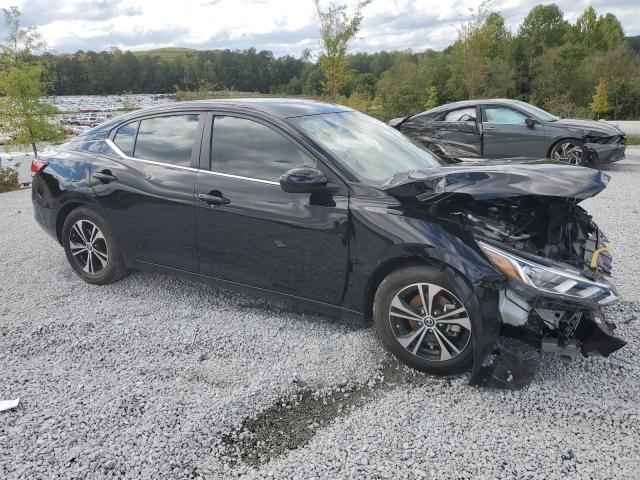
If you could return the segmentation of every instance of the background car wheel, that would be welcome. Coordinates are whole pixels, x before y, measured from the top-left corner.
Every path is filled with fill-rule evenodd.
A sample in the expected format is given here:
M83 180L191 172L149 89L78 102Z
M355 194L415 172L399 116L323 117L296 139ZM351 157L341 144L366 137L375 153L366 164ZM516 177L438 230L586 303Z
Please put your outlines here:
M76 273L87 283L101 285L112 283L124 277L127 273L122 261L121 256L111 231L107 224L94 212L87 208L81 207L71 212L65 220L62 233L63 243L67 259Z
M471 366L473 359L473 326L478 315L462 302L471 295L471 290L461 277L448 268L440 269L424 266L412 266L392 272L380 285L375 297L373 313L376 330L387 347L398 359L409 366L425 372L444 375L462 372Z
M554 145L551 151L550 156L551 159L560 161L574 165L582 165L586 163L586 154L584 144L580 141L576 139L566 139L558 142Z

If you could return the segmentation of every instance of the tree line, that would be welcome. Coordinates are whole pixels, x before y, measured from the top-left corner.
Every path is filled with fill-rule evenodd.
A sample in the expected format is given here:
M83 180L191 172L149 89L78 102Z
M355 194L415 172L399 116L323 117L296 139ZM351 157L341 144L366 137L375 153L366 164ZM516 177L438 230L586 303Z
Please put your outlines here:
M53 95L85 94L152 93L231 90L284 95L324 96L366 111L384 119L411 114L435 105L468 98L506 97L525 100L562 116L601 117L618 119L640 118L640 37L625 38L621 24L613 14L599 14L591 6L573 23L568 22L557 4L537 5L527 14L517 32L511 32L500 13L491 11L489 3L483 3L471 20L459 25L457 41L442 51L391 51L346 53L349 41L356 34L368 0L361 1L355 14L348 18L345 7L333 5L324 12L315 0L318 10L323 51L315 62L307 50L300 58L289 56L276 57L269 51L255 49L198 51L182 49L152 52L123 52L117 49L106 52L80 51L73 54L39 56L46 93Z

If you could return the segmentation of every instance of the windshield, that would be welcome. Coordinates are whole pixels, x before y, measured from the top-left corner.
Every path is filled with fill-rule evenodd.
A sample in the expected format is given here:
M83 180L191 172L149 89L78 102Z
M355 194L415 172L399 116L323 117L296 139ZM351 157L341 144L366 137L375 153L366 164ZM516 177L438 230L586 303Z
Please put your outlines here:
M436 155L410 140L398 131L371 117L360 112L350 111L348 112L334 113L306 116L289 119L289 121L337 158L364 183L381 184L398 173L410 170L436 167L442 164Z
M534 106L528 103L518 101L517 103L520 108L530 113L540 120L548 122L556 121L560 119L560 117L554 115L540 108Z

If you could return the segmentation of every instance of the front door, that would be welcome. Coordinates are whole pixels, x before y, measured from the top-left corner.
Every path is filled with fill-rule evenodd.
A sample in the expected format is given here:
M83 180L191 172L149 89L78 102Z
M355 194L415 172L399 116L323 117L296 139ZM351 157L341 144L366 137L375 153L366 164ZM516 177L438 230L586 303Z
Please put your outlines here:
M545 137L545 131L543 126L537 123L530 127L526 124L527 114L506 106L484 106L483 111L482 133L483 151L483 157L488 158L528 157L541 158L547 157L547 150L548 146Z
M142 118L123 125L111 134L105 155L95 156L90 166L92 186L98 200L105 208L118 241L127 254L127 258L197 273L197 247L195 237L194 208L194 191L202 130L203 114L185 113Z
M201 170L197 175L196 192L196 224L201 274L268 290L339 305L344 291L348 260L348 193L343 183L333 195L285 193L277 182L281 174L294 167L313 166L324 169L315 157L276 126L264 123L260 120L227 115L216 115L213 120L212 139L209 144L210 168Z

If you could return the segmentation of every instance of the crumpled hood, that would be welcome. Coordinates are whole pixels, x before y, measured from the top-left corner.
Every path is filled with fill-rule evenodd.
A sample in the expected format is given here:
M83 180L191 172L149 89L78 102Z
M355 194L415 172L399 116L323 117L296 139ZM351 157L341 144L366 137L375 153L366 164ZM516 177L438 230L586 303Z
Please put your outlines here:
M464 162L451 165L420 170L413 170L397 174L381 187L385 192L397 197L415 197L422 201L433 201L445 195L454 194L467 194L478 200L483 200L531 195L568 198L582 200L596 195L606 187L610 179L608 175L599 170L553 162L546 160L527 160L493 161L484 161Z
M608 123L593 120L583 119L575 119L565 118L550 123L551 126L562 127L566 127L574 129L584 130L590 132L598 133L604 135L619 135L623 133L620 129L613 125Z

